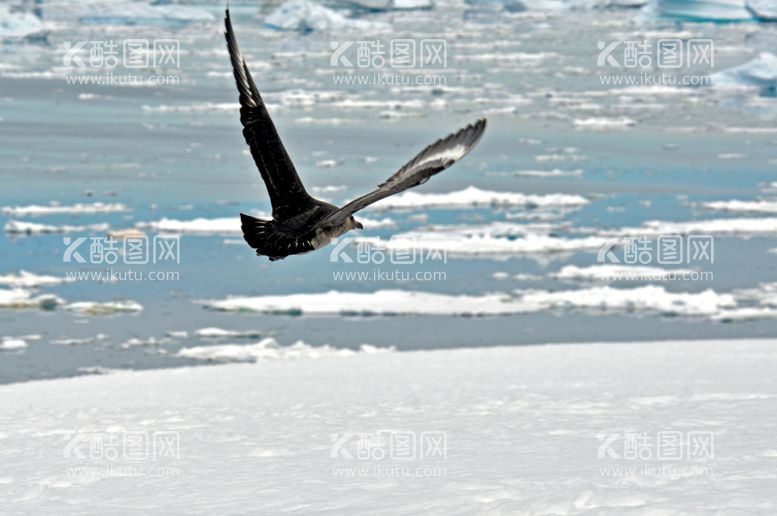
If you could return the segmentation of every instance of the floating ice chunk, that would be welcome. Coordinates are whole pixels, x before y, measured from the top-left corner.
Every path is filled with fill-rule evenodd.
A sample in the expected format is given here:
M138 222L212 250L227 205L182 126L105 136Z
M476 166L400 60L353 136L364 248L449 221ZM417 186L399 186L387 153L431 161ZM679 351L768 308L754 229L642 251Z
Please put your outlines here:
M194 335L201 338L256 338L261 337L261 332L257 331L242 331L228 330L212 327L195 330Z
M4 215L16 216L21 217L60 214L90 214L103 213L124 212L129 210L125 205L118 203L107 204L98 202L91 204L78 204L67 206L62 206L53 204L46 206L35 205L23 206L8 206L0 208L0 212Z
M389 24L378 22L348 18L340 13L309 0L288 0L266 17L264 21L267 26L274 29L306 32L315 31L350 30L369 31L386 31L391 29Z
M166 337L159 339L154 337L147 338L149 339L132 338L122 343L120 347L123 349L129 349L135 347L143 347L147 346L152 347L174 343L175 342L171 337Z
M711 76L713 86L723 88L758 88L765 91L773 92L777 87L777 56L768 52L762 52L754 59L742 65L716 73Z
M584 267L580 267L573 265L564 266L560 271L552 275L555 279L566 280L578 280L601 281L607 282L612 281L661 281L680 275L697 273L690 269L667 269L658 267L642 266L632 266L607 264Z
M629 289L618 289L610 287L597 287L575 290L550 292L544 291L525 291L520 300L528 306L537 306L543 309L559 308L576 309L591 309L609 312L648 312L666 315L703 316L713 316L725 309L736 307L735 297L730 294L720 294L710 289L698 293L668 292L661 286L650 285L642 287Z
M8 6L4 5L0 5L0 39L12 39L28 37L34 35L42 35L46 32L44 26L40 19L28 12L12 12Z
M63 303L63 300L54 295L46 294L38 296L33 296L29 291L15 288L10 290L4 289L0 289L0 308L23 309L37 308L45 310L54 310L58 305Z
M650 11L657 17L680 19L695 21L735 21L752 20L752 13L747 9L745 0L651 0Z
M93 337L83 338L66 338L58 339L51 341L51 344L56 345L70 346L79 345L87 345L105 341L108 339L108 335L100 333Z
M22 270L17 273L12 273L4 275L0 275L0 285L5 285L14 288L33 288L37 287L59 285L73 280L68 278L43 275L38 275Z
M77 302L66 305L64 308L69 311L82 315L110 315L120 313L134 313L142 311L143 307L139 303L132 301L113 301L111 302Z
M711 210L731 212L748 212L771 213L777 213L777 201L762 200L752 201L731 200L727 201L718 201L703 203L704 207Z
M728 235L739 235L772 234L777 233L777 218L741 218L721 219L681 222L653 220L645 222L642 227L623 228L610 232L603 233L620 236L652 236L672 234Z
M27 348L27 344L26 341L17 338L3 337L2 341L0 341L0 351L14 351L21 350Z
M581 206L589 203L588 199L578 195L558 194L537 195L508 192L481 190L473 185L462 190L439 194L432 193L428 194L411 191L384 199L375 204L374 207L385 209L442 208L505 206L550 207Z
M63 225L59 226L19 221L13 220L9 220L4 227L5 232L13 234L27 234L25 235L52 233L62 233L82 231L103 232L107 231L111 228L108 223L75 226L69 225Z
M400 290L380 290L372 293L364 293L332 291L320 293L249 297L237 297L202 302L207 308L223 311L243 311L289 315L306 314L365 315L493 315L515 313L515 307L510 304L510 296L505 294L491 294L479 296L452 295Z
M389 239L366 237L357 239L358 242L367 243L374 248L392 251L411 250L415 252L438 253L444 256L483 257L487 258L536 253L559 253L598 249L608 243L608 239L600 237L566 238L537 233L528 233L522 237L502 236L495 236L486 231L481 234L471 233L465 231L439 232L409 232L396 235Z
M551 178L552 177L581 177L583 172L581 169L569 170L569 171L558 169L553 169L551 170L523 170L506 174L515 176L526 177Z
M666 315L711 316L738 305L732 294L719 294L712 290L695 293L681 293L667 292L662 286L649 285L643 287L628 289L601 287L562 291L520 290L513 296L503 293L477 295L450 295L418 291L396 290L379 290L372 293L364 293L332 291L320 293L249 297L235 297L222 300L202 301L205 307L216 310L240 312L242 311L290 315L306 314L356 316L381 315L385 316L414 315L485 316L520 314L562 309L585 309L612 312L646 312Z
M753 320L777 318L777 309L765 307L744 307L728 310L724 310L713 316L712 318L719 321L726 322L751 321Z
M380 11L403 10L430 9L435 6L434 0L345 0L341 3L369 10Z
M746 0L747 9L758 19L764 21L777 21L777 4L772 0Z
M149 229L163 233L217 234L241 234L241 228L240 218L236 216L231 217L217 218L213 219L199 218L191 220L182 220L163 218L161 220L152 222L140 222L135 225L139 228ZM271 215L263 213L253 214L258 218L267 219L272 218Z
M291 346L281 346L271 337L252 345L233 345L204 346L184 348L179 351L178 356L181 357L201 360L235 362L255 362L259 360L280 359L317 358L332 356L353 356L357 352L347 349L340 349L325 345L319 347L311 346L301 341L297 342ZM362 346L362 352L371 353L391 351L391 348L377 348L373 346Z
M626 117L615 118L593 117L594 118L579 119L575 119L574 122L575 127L579 129L588 129L598 131L604 131L614 129L623 129L636 125L636 121Z
M81 3L81 5L56 0L46 2L41 10L44 20L71 21L76 20L82 23L92 24L133 25L182 25L199 22L204 23L213 21L215 17L208 11L197 7L177 4L173 5L152 5L147 3L110 0L100 0Z

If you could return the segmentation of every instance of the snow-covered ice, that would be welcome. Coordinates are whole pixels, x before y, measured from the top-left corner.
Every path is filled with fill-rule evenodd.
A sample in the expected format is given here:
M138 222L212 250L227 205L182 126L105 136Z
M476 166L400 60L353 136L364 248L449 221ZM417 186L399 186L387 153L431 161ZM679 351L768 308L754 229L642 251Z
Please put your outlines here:
M340 13L310 0L287 0L264 19L265 24L271 28L282 30L289 30L305 32L314 31L331 31L354 30L364 31L371 30L384 32L390 30L390 25L384 22L379 22L347 17Z
M59 214L88 214L105 213L124 212L129 210L126 205L119 203L102 203L99 202L90 204L59 205L55 204L47 205L7 206L0 209L1 214L19 217L48 215Z
M318 358L330 356L350 356L356 353L352 350L335 348L327 345L321 346L312 346L300 341L290 346L281 346L274 338L266 338L254 344L231 344L191 347L181 349L177 356L193 359L220 362L255 362L259 360L277 360L299 358ZM392 351L391 349L377 348L370 346L362 346L361 352L371 353Z
M746 63L736 67L718 72L712 75L712 82L715 87L728 88L759 88L773 91L777 86L777 56L769 52L762 52L757 57Z
M41 33L45 31L44 24L35 16L28 12L17 12L11 11L10 7L6 5L0 5L0 39L13 39L20 38Z
M61 277L46 275L40 275L22 270L17 273L11 273L0 276L0 285L2 285L20 289L59 285L73 280L66 277Z
M501 206L561 207L572 206L580 206L588 204L589 200L579 195L559 194L536 195L513 192L490 191L471 186L462 190L445 193L423 193L410 191L384 199L375 204L374 208L393 209L439 208L455 208Z
M129 300L121 301L97 302L90 302L84 301L71 303L63 307L67 310L80 315L110 315L129 312L134 313L142 311L143 307L137 302Z
M28 235L54 233L63 233L89 231L94 232L105 232L110 229L110 225L106 223L102 223L86 225L53 225L14 220L9 220L4 227L5 232L12 234Z
M81 514L142 512L146 514L283 514L481 514L767 514L775 502L777 389L771 379L777 364L777 341L767 340L604 343L371 354L363 353L166 370L128 372L0 386L0 501L4 514ZM135 454L124 452L124 443L135 443Z
M766 213L777 213L777 201L771 200L741 201L743 200L730 200L726 201L717 201L707 202L703 204L705 208L716 211Z
M193 332L196 337L211 339L232 338L256 338L261 336L263 332L255 331L244 331L230 330L214 327L209 327L205 328L201 328Z
M752 13L747 9L745 0L651 0L650 11L660 17L698 21L714 21L727 22L748 20L752 19Z
M0 309L31 309L36 308L44 310L50 310L54 309L64 301L60 298L50 294L34 295L28 290L16 288L10 289L0 289Z
M690 269L669 269L661 267L630 265L603 264L585 267L580 267L573 265L567 265L552 275L555 279L568 280L609 281L623 280L659 281L690 274L697 272Z
M490 293L478 295L452 295L421 291L399 290L378 290L370 293L337 291L303 294L231 297L220 300L205 300L200 302L207 308L220 311L292 315L395 316L424 315L473 316L497 316L533 313L549 310L589 310L612 313L650 313L675 316L714 316L724 310L738 307L736 297L729 293L718 293L710 289L700 292L669 292L663 286L648 285L634 288L616 288L601 286L571 290L548 291L544 290L518 290L512 293Z

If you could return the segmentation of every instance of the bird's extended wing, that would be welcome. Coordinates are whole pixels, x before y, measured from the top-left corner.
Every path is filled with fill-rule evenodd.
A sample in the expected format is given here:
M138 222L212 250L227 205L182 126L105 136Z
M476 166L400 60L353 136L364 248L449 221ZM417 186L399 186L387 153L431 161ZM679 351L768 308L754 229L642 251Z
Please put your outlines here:
M443 138L428 146L375 190L350 202L321 222L320 226L338 225L354 213L382 199L426 182L429 178L447 168L470 152L480 139L486 127L486 119L480 119L475 122Z
M279 220L283 220L297 214L307 208L312 199L306 191L289 156L286 151L240 51L234 34L228 8L225 17L225 36L239 95L241 122L244 128L243 134L268 191L273 209L273 217Z

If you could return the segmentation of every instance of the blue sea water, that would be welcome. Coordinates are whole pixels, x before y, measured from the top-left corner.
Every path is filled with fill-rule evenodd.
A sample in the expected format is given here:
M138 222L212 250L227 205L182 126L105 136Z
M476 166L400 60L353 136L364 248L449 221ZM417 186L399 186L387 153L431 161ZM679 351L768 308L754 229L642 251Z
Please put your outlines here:
M392 218L395 227L367 230L364 235L387 239L398 233L464 225L481 227L497 222L549 222L551 235L566 238L603 235L654 220L684 222L709 219L770 218L769 213L721 213L704 208L703 202L770 199L777 163L776 100L760 91L642 85L615 87L602 84L601 75L626 73L597 66L598 41L708 38L715 43L715 62L709 74L750 61L774 41L770 25L687 23L650 19L637 10L580 8L557 10L490 14L459 2L439 2L434 10L408 13L361 13L361 19L389 24L391 30L276 32L260 22L273 5L256 9L248 2L232 7L238 40L297 168L308 187L345 186L319 195L339 204L371 190L428 143L483 115L489 118L488 131L473 154L416 190L423 193L453 192L470 186L501 192L583 195L590 203L567 211L526 206L364 211L368 219ZM236 218L240 212L271 211L266 193L241 136L234 86L223 41L219 6L205 5L213 21L140 25L84 24L66 16L51 24L46 41L7 39L0 48L0 206L121 202L130 209L126 212L29 216L0 215L2 226L14 220L60 226L106 223L115 231L166 218L179 220ZM374 316L236 313L207 310L201 301L230 297L396 289L471 296L518 290L558 291L588 288L592 284L560 281L552 276L565 265L596 266L596 249L559 253L533 252L496 256L449 256L446 264L404 266L408 272L435 270L446 273L440 281L341 281L332 273L372 270L372 265L333 263L328 249L271 263L240 242L240 234L182 234L179 264L135 267L139 272L171 271L179 275L174 281L81 281L37 289L34 294L54 294L67 302L132 300L143 306L142 312L83 316L63 309L0 309L0 337L36 336L23 351L0 351L0 383L81 374L92 369L171 367L202 363L175 356L181 348L234 340L202 341L193 332L206 327L258 331L286 346L296 341L354 349L365 343L398 350L587 341L773 336L777 328L775 316L732 323L710 317L640 309L599 310L562 306L519 315L470 317L434 315ZM354 72L330 63L333 45L348 39L388 43L395 38L445 40L447 65L434 73L444 76L445 86L341 86L332 77ZM122 41L172 39L180 43L180 66L113 72L176 76L172 84L134 86L71 84L67 77L104 71L64 69L62 43ZM714 234L715 262L703 264L714 280L653 282L670 292L740 292L777 281L775 232L754 233ZM105 236L105 231L76 231L65 234L0 235L0 276L21 271L58 276L105 267L63 262L64 237ZM163 340L168 332L188 332L154 345L121 346L132 338ZM531 177L517 171L581 171L573 176ZM89 339L101 334L107 337L82 345L55 344L61 339ZM627 290L647 282L619 281L610 286ZM756 306L774 306L763 291Z

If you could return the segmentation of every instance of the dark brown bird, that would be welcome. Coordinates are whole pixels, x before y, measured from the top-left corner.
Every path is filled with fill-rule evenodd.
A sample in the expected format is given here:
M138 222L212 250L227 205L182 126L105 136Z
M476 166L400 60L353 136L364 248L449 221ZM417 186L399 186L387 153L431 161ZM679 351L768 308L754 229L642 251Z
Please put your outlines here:
M272 262L290 255L306 253L325 246L333 239L353 229L362 229L362 225L352 217L354 213L384 198L424 183L432 176L447 168L470 152L480 139L486 127L486 119L481 119L430 145L372 192L358 198L341 207L316 199L308 194L291 160L286 151L238 47L227 8L225 20L225 35L239 95L241 122L244 128L243 134L269 194L272 207L272 220L262 220L241 213L242 229L245 240L260 255L268 256Z

